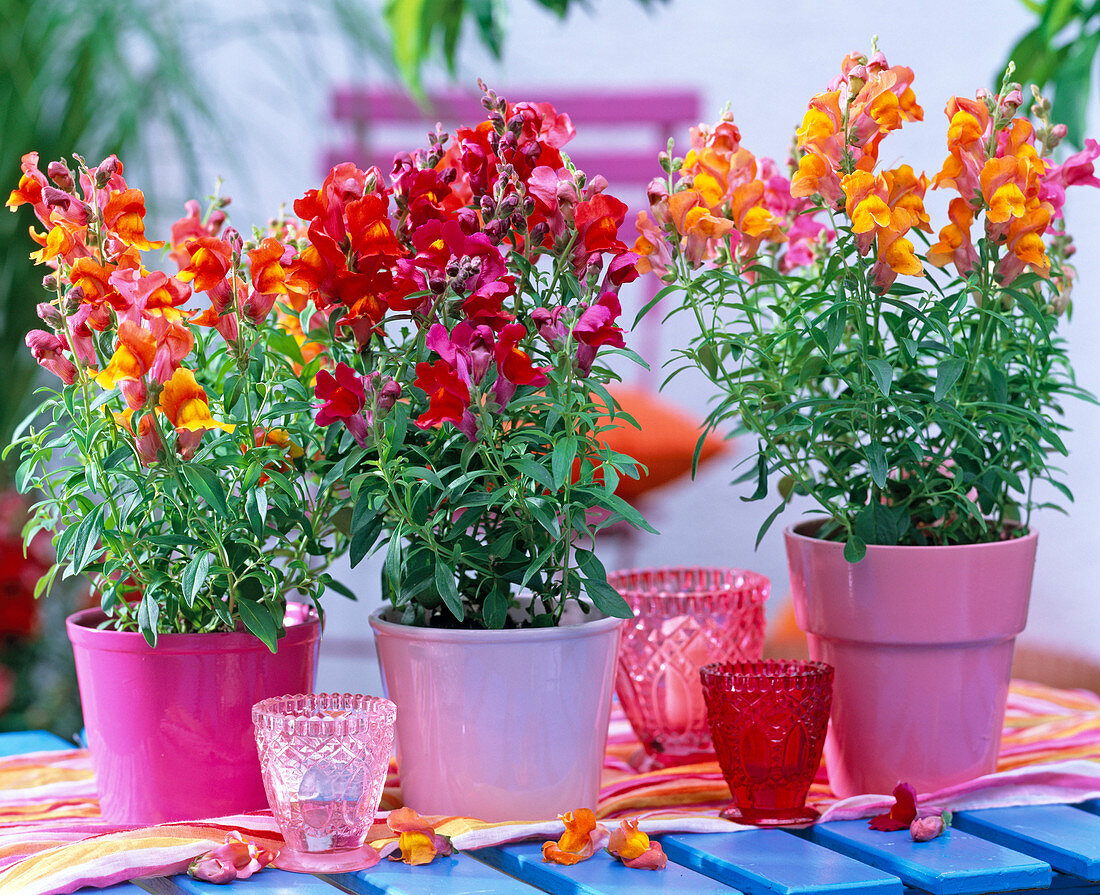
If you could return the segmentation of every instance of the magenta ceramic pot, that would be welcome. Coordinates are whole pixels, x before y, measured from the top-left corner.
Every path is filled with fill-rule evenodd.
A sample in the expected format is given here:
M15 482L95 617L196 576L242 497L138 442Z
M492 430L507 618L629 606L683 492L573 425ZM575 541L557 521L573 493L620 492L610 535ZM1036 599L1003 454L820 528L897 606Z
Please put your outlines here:
M843 545L802 535L807 525L786 529L785 535L796 620L808 636L810 655L835 667L832 713L825 753L831 787L841 797L870 793L889 794L900 781L912 784L919 793L927 793L995 771L1011 670L1015 637L1025 628L1038 534L1001 542L955 546L868 546L865 558L854 565L843 559Z
M66 626L74 651L82 707L103 817L110 822L137 825L205 818L267 808L267 802L253 732L251 706L269 697L312 692L321 630L315 611L305 605L290 603L286 615L286 633L274 655L250 633L159 634L156 648L149 647L141 633L96 629L106 616L98 609L83 610L67 618Z
M397 755L403 802L423 814L476 817L488 821L552 819L581 807L596 808L622 619L606 618L553 628L488 631L435 629L402 625L385 620L383 608L370 616L386 694L397 706Z

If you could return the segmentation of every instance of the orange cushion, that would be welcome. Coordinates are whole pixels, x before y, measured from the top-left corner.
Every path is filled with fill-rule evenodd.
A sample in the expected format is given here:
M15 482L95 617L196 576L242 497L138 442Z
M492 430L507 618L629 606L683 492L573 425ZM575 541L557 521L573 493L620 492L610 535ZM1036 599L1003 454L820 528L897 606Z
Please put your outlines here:
M641 428L636 428L628 422L616 419L614 427L602 433L600 439L611 449L632 457L649 470L638 479L622 477L615 493L632 504L645 493L668 483L690 472L701 423L697 419L681 410L669 401L650 391L633 387L619 386L610 390L623 411L633 417ZM729 450L729 444L715 433L709 433L703 445L699 457L699 465Z

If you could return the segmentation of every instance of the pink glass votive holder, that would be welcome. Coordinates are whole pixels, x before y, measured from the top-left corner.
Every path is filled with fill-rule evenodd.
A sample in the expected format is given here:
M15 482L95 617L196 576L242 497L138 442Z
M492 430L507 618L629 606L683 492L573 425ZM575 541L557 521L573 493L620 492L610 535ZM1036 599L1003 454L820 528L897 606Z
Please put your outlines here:
M820 813L804 803L821 759L831 705L833 668L825 663L810 661L767 660L748 663L721 663L705 666L700 674L718 759L734 802L720 813L724 818L742 823L771 826L803 824L813 822Z
M764 603L771 589L768 578L750 571L727 568L681 567L616 571L607 578L633 609L635 618L624 626L617 666L616 691L628 719L644 750L630 760L640 771L714 759L714 752L698 670L707 663L752 661L761 658L765 624Z
M359 870L371 866L378 857L364 842L379 805L394 741L396 706L385 698L352 694L303 694L266 699L253 706L252 718L267 798L287 844L273 864L280 869L315 873Z

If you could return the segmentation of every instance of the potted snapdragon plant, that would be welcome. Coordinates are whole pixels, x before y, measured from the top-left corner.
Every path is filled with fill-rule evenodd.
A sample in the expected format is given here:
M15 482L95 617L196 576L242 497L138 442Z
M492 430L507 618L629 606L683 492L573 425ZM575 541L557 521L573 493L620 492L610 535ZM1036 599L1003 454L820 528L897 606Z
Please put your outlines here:
M1073 247L1061 215L1067 186L1100 183L1093 174L1097 143L1058 165L1052 156L1065 130L1049 121L1049 104L1037 96L1031 120L1019 114L1022 88L1006 79L999 92L948 100L947 160L932 176L878 164L880 144L889 133L924 116L912 89L913 71L875 54L846 56L839 76L808 104L787 176L743 147L731 116L696 132L684 158L663 157L666 175L651 186L652 214L642 214L637 250L698 324L698 334L680 356L709 380L717 398L706 424L711 429L733 421L758 444L745 479L755 486L750 500L779 497L759 536L795 497L807 498L818 518L787 529L786 538L797 620L809 636L811 655L837 666L832 726L826 752L831 784L840 795L888 791L905 779L923 793L994 770L1015 638L1025 625L1036 543L1032 512L1067 490L1060 478L1064 399L1090 396L1076 385L1058 326L1070 310ZM936 232L923 202L929 188L948 195L948 222Z
M398 704L398 762L404 801L421 812L489 818L546 817L596 802L620 623L632 611L609 585L592 543L600 529L622 520L644 527L640 514L613 493L621 475L638 475L633 460L610 450L598 437L617 410L606 385L618 377L603 363L610 354L626 355L617 294L621 284L635 278L634 257L616 235L627 206L606 192L606 180L575 170L561 150L575 132L568 116L543 103L513 104L487 91L485 122L435 135L426 149L397 156L391 175L343 164L295 204L303 255L314 259L316 288L298 316L309 344L322 344L329 363L317 376L318 415L353 501L350 550L353 565L374 549L385 550L382 588L389 605L371 618L387 694Z
M31 233L39 247L31 257L45 268L45 295L37 310L44 327L26 336L32 355L57 378L40 389L41 404L13 445L21 454L16 483L37 498L25 541L43 530L52 534L57 556L35 594L48 593L58 576L86 575L101 606L69 618L88 739L105 819L135 824L213 816L263 808L266 803L251 727L250 707L261 698L312 691L320 630L316 601L332 582L323 568L344 542L332 523L341 499L326 478L333 465L312 418L312 382L322 362L305 360L291 329L281 328L272 307L295 290L292 248L270 237L249 243L225 224L224 200L215 200L204 216L196 202L172 229L170 274L145 266L166 245L145 235L143 193L125 183L122 165L113 155L97 166L53 161L43 174L35 152L23 159L23 176L6 204L31 206L46 231ZM199 786L180 784L180 757Z

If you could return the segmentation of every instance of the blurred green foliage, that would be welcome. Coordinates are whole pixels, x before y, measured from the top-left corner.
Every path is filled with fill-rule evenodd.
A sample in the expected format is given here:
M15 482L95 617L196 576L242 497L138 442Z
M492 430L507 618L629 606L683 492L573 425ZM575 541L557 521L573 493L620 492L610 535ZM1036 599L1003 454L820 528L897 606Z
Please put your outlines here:
M421 73L428 60L439 51L452 78L456 75L457 51L464 28L470 22L478 39L497 61L503 52L509 3L505 0L387 0L383 15L391 33L393 60L406 85L415 96L423 97ZM563 20L573 7L587 7L585 0L534 0ZM637 0L643 7L650 8L662 0Z
M1080 0L1020 0L1038 19L1036 25L1024 35L1010 51L1007 58L1016 64L1015 79L1025 84L1033 83L1040 88L1053 88L1053 103L1052 120L1066 124L1068 128L1067 140L1078 149L1083 146L1088 106L1097 51L1100 46L1100 2L1085 3Z

